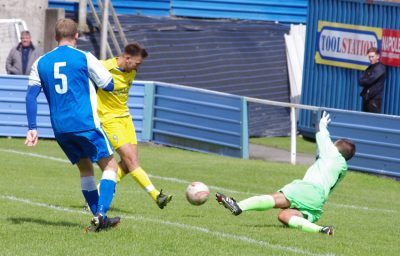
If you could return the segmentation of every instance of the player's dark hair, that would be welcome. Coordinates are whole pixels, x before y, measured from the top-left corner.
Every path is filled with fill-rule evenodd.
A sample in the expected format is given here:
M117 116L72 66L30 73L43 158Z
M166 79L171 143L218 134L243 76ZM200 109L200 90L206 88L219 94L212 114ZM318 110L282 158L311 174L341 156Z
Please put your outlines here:
M124 49L124 53L133 56L141 56L144 60L144 58L148 57L148 54L145 48L141 47L138 43L132 43L127 45L126 45Z
M55 33L56 41L59 41L63 39L68 39L70 40L75 39L75 36L78 32L77 24L71 19L65 18L67 19L59 19L56 23L55 29Z
M347 161L351 159L354 155L356 150L356 146L355 145L351 140L345 139L340 139L335 142L335 146L336 146L338 150L345 159Z
M378 55L379 55L379 52L377 48L375 47L371 47L367 50L367 54L372 52Z

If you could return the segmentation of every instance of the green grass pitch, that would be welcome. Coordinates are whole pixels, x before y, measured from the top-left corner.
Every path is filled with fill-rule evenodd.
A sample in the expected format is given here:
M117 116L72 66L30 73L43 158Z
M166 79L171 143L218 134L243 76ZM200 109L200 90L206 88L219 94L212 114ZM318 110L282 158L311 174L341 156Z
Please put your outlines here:
M84 230L92 216L82 210L83 202L77 168L68 163L65 156L54 141L41 140L35 149L24 147L22 139L11 139L1 138L0 145L0 255L172 255L364 255L398 255L400 248L400 185L398 181L354 172L350 172L339 187L335 190L325 207L325 212L318 223L322 225L331 224L336 227L335 236L331 237L320 234L311 234L281 226L276 217L278 210L263 212L249 212L236 217L215 202L214 195L217 190L240 200L258 194L274 192L293 179L302 177L307 167L251 160L243 160L192 152L166 147L140 145L139 154L142 167L149 173L154 185L174 194L173 202L161 211L151 199L130 177L126 177L118 186L109 216L122 216L122 222L117 228L107 232L85 234ZM209 186L211 194L209 199L203 206L192 206L185 200L185 190L190 181L202 181ZM100 171L96 169L96 178L100 178Z

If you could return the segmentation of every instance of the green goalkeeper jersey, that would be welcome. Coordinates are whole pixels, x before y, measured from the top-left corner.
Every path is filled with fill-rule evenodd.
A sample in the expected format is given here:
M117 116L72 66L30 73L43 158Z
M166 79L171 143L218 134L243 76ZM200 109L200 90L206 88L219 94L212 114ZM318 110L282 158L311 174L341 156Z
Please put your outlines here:
M344 158L333 143L330 137L329 131L324 129L316 134L316 140L319 152L319 157L313 165L309 167L303 179L305 181L307 181L319 186L324 190L326 200L333 189L344 177L347 171L347 164Z

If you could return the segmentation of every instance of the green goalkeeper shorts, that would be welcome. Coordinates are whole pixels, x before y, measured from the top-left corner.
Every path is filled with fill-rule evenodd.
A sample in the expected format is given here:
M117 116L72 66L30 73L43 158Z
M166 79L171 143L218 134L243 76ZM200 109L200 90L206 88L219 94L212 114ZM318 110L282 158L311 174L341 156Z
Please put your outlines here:
M303 214L305 218L314 223L318 220L323 212L322 208L326 200L324 196L325 194L322 188L312 183L306 181L300 180L294 180L292 183L288 184L278 191L283 193L289 202L291 203L290 208L297 209Z

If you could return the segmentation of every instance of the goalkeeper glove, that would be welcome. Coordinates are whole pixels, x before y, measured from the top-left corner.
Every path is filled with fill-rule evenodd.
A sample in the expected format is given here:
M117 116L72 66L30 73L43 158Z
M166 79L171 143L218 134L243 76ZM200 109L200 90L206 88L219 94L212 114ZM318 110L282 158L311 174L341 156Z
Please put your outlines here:
M324 111L320 120L319 124L319 128L320 132L323 131L327 131L327 127L330 122L331 122L330 115L325 111Z

